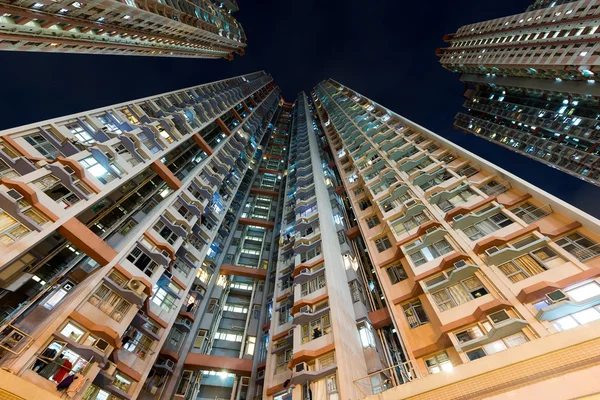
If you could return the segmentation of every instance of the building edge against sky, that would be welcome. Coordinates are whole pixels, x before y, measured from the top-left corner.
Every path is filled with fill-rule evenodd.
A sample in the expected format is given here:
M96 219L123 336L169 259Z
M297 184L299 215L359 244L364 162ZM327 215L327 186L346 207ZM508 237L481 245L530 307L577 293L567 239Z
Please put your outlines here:
M193 2L186 0L176 2L127 0L56 1L48 0L1 0L0 5L0 50L81 53L94 54L233 59L234 52L243 56L247 38L240 24L231 14L238 10L237 2L233 0L222 1L202 0Z
M600 19L600 2L596 0L562 1L538 0L523 13L467 25L444 37L449 47L437 50L441 64L450 71L460 73L460 78L465 84L465 110L456 116L455 127L476 135L596 185L600 185L600 132L599 115L600 80L598 73L600 50L598 42Z
M528 398L541 393L567 399L600 392L597 379L600 318L600 224L597 220L333 80L320 82L308 96L302 92L293 104L285 102L268 74L258 72L0 132L2 233L0 364L0 389L24 398L59 399L56 383L68 384L75 399L290 399L429 398L433 399Z

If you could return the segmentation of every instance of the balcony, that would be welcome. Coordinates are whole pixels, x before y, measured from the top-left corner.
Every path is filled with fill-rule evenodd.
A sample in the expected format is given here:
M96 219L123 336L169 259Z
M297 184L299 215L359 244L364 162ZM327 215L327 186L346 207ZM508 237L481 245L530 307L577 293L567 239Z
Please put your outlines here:
M511 184L507 181L503 181L497 182L499 181L492 180L492 181L478 188L482 191L487 195L491 197L497 196L511 189Z
M493 247L486 250L485 260L487 265L500 265L537 249L545 246L551 239L544 237L534 241L519 248L509 247L498 249Z
M365 396L369 396L378 394L395 387L409 383L417 379L421 379L422 377L417 369L413 365L411 361L399 364L394 366L371 374L363 378L354 381L354 383Z
M508 336L521 332L529 324L525 320L514 318L509 318L509 319L496 323L493 326L487 334L457 345L456 348L461 351L467 351L501 339Z
M461 217L458 215L454 217L454 221L452 225L453 229L463 229L483 220L493 215L499 213L503 209L503 205L497 205L490 208L487 206L485 210L468 214Z
M432 280L427 281L423 290L426 293L432 293L454 285L465 279L466 279L474 275L480 269L478 266L471 264L466 264L460 268L456 268L449 273L445 279L430 283Z

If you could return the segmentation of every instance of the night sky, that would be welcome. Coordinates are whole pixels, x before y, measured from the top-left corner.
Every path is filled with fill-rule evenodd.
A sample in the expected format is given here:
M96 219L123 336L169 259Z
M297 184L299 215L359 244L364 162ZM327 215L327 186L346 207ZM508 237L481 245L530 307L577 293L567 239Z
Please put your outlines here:
M0 121L0 129L8 128L247 73L264 70L272 74L287 101L293 101L299 91L310 91L321 79L332 78L531 182L539 187L600 218L600 207L596 206L600 193L599 188L474 136L453 130L453 117L462 107L462 85L457 74L452 74L441 67L435 54L436 47L444 47L443 36L456 31L462 25L522 12L534 0L506 0L490 2L478 0L440 0L418 1L396 0L239 0L240 10L236 15L244 27L248 40L245 57L236 56L234 61L168 58L0 52L1 97L3 105Z

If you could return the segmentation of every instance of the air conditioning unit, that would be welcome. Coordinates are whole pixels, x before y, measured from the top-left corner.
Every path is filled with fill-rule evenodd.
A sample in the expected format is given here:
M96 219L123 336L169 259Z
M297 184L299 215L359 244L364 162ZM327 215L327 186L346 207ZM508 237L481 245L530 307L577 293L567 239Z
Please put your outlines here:
M310 311L310 306L304 306L300 308L300 312L303 313L309 313Z
M167 258L170 258L170 253L168 251L164 250L160 253Z
M265 371L266 370L262 369L258 371L257 372L257 379L261 379L264 378L265 372Z
M555 304L562 301L566 301L570 299L569 298L568 295L561 290L557 290L550 293L546 294L546 300L548 304Z
M171 369L173 369L175 366L175 362L173 360L167 359L166 359L164 363L165 366Z
M458 261L454 263L454 267L458 269L459 268L461 268L467 265L467 262L465 260L462 260Z
M484 251L488 255L492 255L500 250L495 246L493 246Z
M94 347L95 347L104 352L107 348L109 344L105 340L101 339L99 339L94 343Z
M465 217L464 216L463 214L459 214L453 217L453 221L455 222Z
M307 268L301 270L301 274L307 274L311 271Z
M23 197L20 193L13 189L9 189L7 193L13 199L18 201L23 199Z
M503 321L510 319L510 317L506 311L505 310L501 310L499 311L498 311L488 315L488 319L494 324L497 324Z
M413 200L415 199L411 200L410 200L404 203L405 207L408 208L409 208L417 204L417 200Z
M129 289L135 292L138 292L142 286L143 286L139 280L135 279L131 279L128 283L127 286Z
M295 372L297 373L305 371L308 371L308 366L305 362L301 362L301 363L296 364L295 368Z
M73 175L75 174L75 170L72 167L68 166L63 166L63 168L69 175Z

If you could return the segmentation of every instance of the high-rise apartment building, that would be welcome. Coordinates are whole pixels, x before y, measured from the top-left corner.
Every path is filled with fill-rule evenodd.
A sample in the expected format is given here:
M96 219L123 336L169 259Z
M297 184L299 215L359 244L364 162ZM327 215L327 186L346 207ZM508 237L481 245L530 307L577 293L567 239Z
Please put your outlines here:
M1 0L0 5L0 50L151 56L209 58L233 58L233 53L243 55L246 44L246 38L240 23L230 14L239 9L235 0L220 1L198 0L169 1L105 0L76 1L34 0Z
M260 72L0 132L0 208L6 225L0 233L2 253L0 272L0 391L1 397L54 400L66 395L79 400L165 399L194 400L297 400L529 398L540 393L571 398L600 392L597 376L600 353L600 222L336 82L324 80L308 95L301 93L293 104L285 102L268 74Z
M321 145L331 154L330 169L335 166L344 187L335 189L349 209L347 237L360 249L354 253L366 283L353 299L355 307L362 295L367 298L368 312L364 326L356 320L363 350L376 349L386 367L380 370L367 363L369 374L353 382L368 399L504 399L545 397L559 399L571 399L600 392L600 386L589 378L598 371L600 302L600 221L561 201L344 86L334 81L321 82L311 95L322 129ZM341 336L355 335L354 326L346 326ZM341 283L325 281L329 292ZM334 337L341 333L332 327Z
M459 73L465 85L466 110L456 116L455 127L476 135L532 158L596 185L600 185L600 126L598 109L600 92L599 65L600 46L598 42L600 22L600 2L595 0L563 1L538 0L524 13L463 26L455 33L444 37L450 47L437 50L442 64L448 70Z

